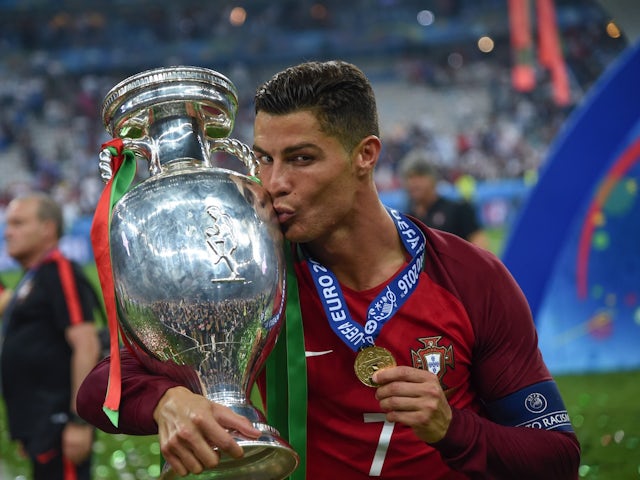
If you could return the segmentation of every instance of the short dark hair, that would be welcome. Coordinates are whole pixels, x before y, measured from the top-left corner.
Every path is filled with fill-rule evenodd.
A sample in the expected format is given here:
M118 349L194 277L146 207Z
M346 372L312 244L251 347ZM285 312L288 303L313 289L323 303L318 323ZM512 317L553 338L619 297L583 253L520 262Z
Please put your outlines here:
M432 154L421 149L415 149L406 154L400 162L399 170L401 177L406 178L413 176L430 176L438 179L440 175L435 165L435 162Z
M362 139L370 135L379 136L379 128L376 101L372 86L366 76L358 67L343 61L328 61L326 62L307 62L283 70L259 87L255 96L255 111L276 115L288 114L302 110L309 110L316 116L323 132L338 139L350 153Z

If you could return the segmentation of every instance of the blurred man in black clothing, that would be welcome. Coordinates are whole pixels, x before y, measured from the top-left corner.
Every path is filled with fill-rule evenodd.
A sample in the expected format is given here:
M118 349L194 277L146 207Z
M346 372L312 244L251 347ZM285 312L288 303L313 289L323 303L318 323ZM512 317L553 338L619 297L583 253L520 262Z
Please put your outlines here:
M417 218L430 227L449 232L454 234L484 248L488 248L488 241L485 233L479 222L473 205L469 201L449 199L439 194L437 187L440 178L436 168L426 152L415 151L408 154L402 162L401 171L409 201L407 213Z
M98 308L97 299L88 280L78 266L62 255L58 247L63 225L61 209L51 198L43 194L32 194L12 200L7 209L5 236L8 253L22 266L24 274L4 311L1 361L2 377L2 393L5 401L11 438L19 442L21 448L31 459L34 480L89 480L91 473L90 461L94 430L75 414L75 399L78 388L86 375L99 360L100 348L97 333L93 321L94 310Z

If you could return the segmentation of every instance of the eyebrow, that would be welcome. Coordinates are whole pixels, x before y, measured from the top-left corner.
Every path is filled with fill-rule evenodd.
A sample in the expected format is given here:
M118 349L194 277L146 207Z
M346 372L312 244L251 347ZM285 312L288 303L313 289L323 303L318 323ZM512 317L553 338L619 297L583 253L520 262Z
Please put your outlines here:
M321 150L315 143L305 142L287 147L281 152L284 154L290 154L302 149L306 148L310 148L316 150ZM253 150L265 154L269 153L256 144L255 143L253 146Z

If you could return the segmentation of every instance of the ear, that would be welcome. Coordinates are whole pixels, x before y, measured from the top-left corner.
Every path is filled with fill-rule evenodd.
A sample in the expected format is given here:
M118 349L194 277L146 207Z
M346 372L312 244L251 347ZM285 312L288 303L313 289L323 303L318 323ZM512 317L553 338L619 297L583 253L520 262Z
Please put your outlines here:
M43 220L42 223L42 228L45 233L46 237L49 238L57 240L58 239L57 226L56 222L52 220Z
M380 139L374 135L370 135L363 139L356 148L354 159L354 166L358 175L368 175L372 174L379 157L382 147Z

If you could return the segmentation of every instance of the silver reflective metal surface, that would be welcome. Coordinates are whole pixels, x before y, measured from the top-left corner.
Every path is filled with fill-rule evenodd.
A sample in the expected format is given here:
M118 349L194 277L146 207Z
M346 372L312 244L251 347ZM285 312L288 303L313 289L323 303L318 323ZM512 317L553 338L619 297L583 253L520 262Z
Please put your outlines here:
M211 166L210 152L223 149L243 161L253 176L257 164L248 147L227 137L232 128L237 102L232 82L210 70L186 66L143 72L117 85L105 98L103 116L108 132L123 139L125 146L150 162L150 176L126 193L114 207L110 232L111 256L120 324L142 362L152 369L177 379L213 401L223 404L250 419L264 434L257 440L236 437L246 454L239 460L222 455L219 467L192 478L219 478L276 480L287 477L297 466L298 456L248 401L249 391L275 341L283 319L285 278L282 239L268 193L250 176ZM111 177L107 156L101 156L101 171L104 179ZM165 480L176 477L171 468L162 473Z

